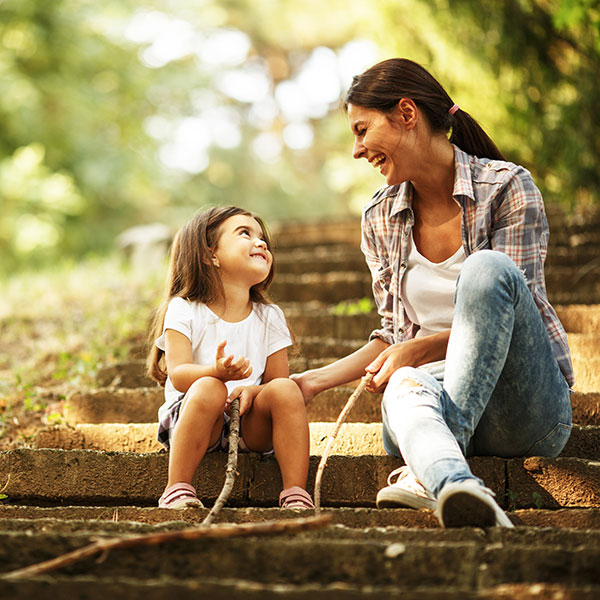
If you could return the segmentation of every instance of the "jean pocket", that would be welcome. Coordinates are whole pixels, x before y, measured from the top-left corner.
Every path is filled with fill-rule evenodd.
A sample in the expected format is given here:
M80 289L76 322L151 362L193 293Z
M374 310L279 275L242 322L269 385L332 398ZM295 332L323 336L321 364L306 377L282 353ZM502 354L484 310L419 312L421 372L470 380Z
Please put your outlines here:
M560 422L559 421L549 433L533 444L524 456L539 456L549 458L554 458L558 456L565 446L569 438L571 431L571 426Z

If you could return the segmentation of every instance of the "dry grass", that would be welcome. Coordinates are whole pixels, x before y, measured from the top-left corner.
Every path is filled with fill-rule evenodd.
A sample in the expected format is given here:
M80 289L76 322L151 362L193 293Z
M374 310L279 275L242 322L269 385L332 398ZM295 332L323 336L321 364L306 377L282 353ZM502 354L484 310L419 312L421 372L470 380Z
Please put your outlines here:
M71 389L93 386L95 374L99 366L108 365L141 352L152 310L159 304L166 266L154 265L145 273L135 272L116 257L71 265L63 265L51 271L17 274L0 283L0 445L0 449L29 445L36 429L46 424L60 422L62 401Z

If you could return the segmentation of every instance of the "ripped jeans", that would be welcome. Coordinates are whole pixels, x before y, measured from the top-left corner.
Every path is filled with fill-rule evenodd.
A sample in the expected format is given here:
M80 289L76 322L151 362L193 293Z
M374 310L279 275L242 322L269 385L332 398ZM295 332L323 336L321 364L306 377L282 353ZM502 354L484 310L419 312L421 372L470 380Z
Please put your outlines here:
M487 455L506 457L533 456L556 457L567 443L572 424L570 390L554 356L546 329L521 272L508 256L496 251L482 250L469 256L462 267L455 294L455 311L445 361L415 368L405 367L398 369L389 380L382 402L383 444L387 454L402 456L419 481L436 497L446 484L474 477L464 456Z

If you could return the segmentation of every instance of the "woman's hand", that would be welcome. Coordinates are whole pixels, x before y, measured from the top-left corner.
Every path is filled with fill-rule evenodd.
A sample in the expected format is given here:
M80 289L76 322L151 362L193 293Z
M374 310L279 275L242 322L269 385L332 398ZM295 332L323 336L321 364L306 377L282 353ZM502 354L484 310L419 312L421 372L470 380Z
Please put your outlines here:
M216 377L220 379L224 382L234 380L240 380L249 377L252 372L252 368L248 359L242 356L234 360L234 355L225 356L225 347L227 342L223 341L217 347L215 367Z
M382 392L392 374L401 367L407 366L416 367L431 362L444 359L448 343L450 329L424 337L416 338L390 346L378 355L366 368L366 372L375 374L373 379L366 389L372 392Z
M406 343L402 343L392 345L379 354L380 355L365 368L366 373L373 373L374 377L366 389L371 392L380 393L384 390L391 375L398 369L410 363L410 356L406 348Z
M231 392L226 400L226 411L229 413L231 407L231 403L238 397L240 401L240 408L239 412L240 416L247 412L251 409L254 399L260 390L260 386L255 385L253 386L238 386Z

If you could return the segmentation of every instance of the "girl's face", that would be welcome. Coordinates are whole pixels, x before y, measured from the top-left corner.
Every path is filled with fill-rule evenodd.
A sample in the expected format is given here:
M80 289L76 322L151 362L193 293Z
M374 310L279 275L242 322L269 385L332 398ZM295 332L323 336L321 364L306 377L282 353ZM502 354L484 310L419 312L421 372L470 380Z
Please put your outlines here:
M260 224L252 217L245 215L234 215L223 222L219 229L219 237L216 250L214 251L213 262L218 267L219 273L223 282L239 283L251 287L265 280L269 275L273 261L272 254L267 247Z
M382 112L377 110L349 104L347 111L352 131L355 137L352 156L356 159L364 158L385 177L388 185L397 185L411 178L407 160L410 156L407 144L410 132L394 112L391 119Z

